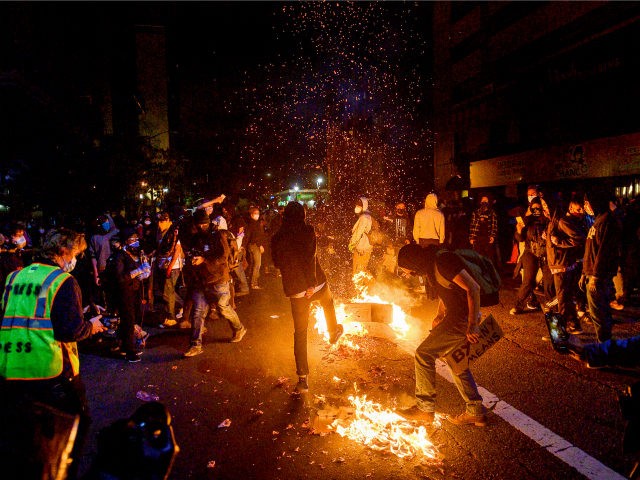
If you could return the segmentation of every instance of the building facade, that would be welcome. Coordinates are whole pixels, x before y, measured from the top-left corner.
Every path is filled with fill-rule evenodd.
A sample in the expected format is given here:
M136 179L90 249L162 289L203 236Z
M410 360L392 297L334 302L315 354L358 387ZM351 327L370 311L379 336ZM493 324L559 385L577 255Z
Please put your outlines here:
M517 196L527 183L562 184L600 182L604 179L621 194L628 196L640 193L640 92L636 85L640 62L640 2L435 2L433 15L434 51L434 170L436 188L441 189L457 174L470 181L471 188L501 189L509 196Z

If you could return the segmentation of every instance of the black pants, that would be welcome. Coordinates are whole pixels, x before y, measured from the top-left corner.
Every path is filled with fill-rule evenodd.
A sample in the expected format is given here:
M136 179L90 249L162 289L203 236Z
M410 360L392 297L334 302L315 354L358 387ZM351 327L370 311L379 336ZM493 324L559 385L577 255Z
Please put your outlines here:
M527 300L532 293L536 285L536 280L538 269L542 269L545 301L549 301L553 298L554 284L553 276L548 266L544 260L537 257L530 251L525 251L520 259L523 270L523 274L522 283L518 293L516 304L516 308L524 308Z
M556 290L556 294L558 301L558 311L566 325L570 325L579 326L579 322L577 316L576 306L574 302L576 299L576 294L578 290L579 270L575 268L572 270L554 274L554 282Z

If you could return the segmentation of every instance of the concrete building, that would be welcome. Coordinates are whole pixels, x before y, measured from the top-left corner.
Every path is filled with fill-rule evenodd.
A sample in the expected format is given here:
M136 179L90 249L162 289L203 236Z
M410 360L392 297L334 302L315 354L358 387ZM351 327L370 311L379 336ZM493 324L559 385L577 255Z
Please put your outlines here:
M640 193L640 88L636 85L640 66L640 2L435 2L433 16L435 89L433 126L435 131L434 164L436 189L441 190L456 173L470 181L471 188L495 189L508 196L521 194L527 183L536 182L562 188L579 183L586 186L604 182L626 197Z

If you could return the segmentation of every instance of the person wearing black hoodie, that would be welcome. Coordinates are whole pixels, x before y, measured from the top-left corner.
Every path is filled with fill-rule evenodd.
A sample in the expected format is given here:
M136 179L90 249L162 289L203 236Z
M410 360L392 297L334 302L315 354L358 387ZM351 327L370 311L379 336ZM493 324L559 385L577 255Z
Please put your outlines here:
M470 343L479 342L480 300L480 287L466 269L462 259L455 253L442 249L438 244L421 247L412 243L400 249L398 257L398 267L405 273L424 275L436 291L439 301L437 314L433 322L431 332L416 350L415 357L416 389L416 405L400 412L404 417L430 424L434 422L436 397L435 378L436 374L435 361L466 341ZM468 425L485 426L487 422L485 410L473 376L468 368L459 374L452 372L453 382L467 405L464 413L455 417L448 417L449 421L456 425ZM439 274L454 285L450 288L442 285L436 279L436 269Z
M313 301L319 301L324 311L331 344L335 344L343 332L343 326L337 323L333 299L325 274L318 261L316 254L316 236L314 228L305 222L305 209L300 203L291 201L285 206L281 228L273 235L271 242L273 264L281 271L284 293L290 300L294 326L294 353L297 373L300 378L295 389L300 393L308 391L307 377L309 370L307 355L307 332L310 306Z
M587 235L583 265L583 275L587 278L586 290L589 312L594 325L598 342L604 342L611 339L613 320L611 315L610 302L614 300L613 277L617 274L620 258L622 231L621 224L614 214L615 204L606 194L593 199L591 203L596 212L597 216Z

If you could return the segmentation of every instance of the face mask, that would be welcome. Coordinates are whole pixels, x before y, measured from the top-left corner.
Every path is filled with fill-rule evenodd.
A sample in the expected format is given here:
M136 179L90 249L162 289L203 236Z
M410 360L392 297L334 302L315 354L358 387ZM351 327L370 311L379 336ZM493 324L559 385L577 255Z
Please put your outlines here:
M127 245L127 248L130 249L134 249L139 248L140 244L138 240L137 240L132 243Z
M252 219L257 221L259 218L259 214L253 214L255 215L251 215L251 217Z
M75 258L74 256L70 262L67 262L63 260L64 264L63 265L63 271L68 273L72 271L75 267L77 262L76 256Z
M362 211L362 207L358 206L356 206L354 210L354 211L356 214L360 214Z
M101 226L104 230L108 232L110 228L110 223L107 221L103 223L102 222Z
M396 214L399 216L404 216L406 212L405 210L396 210Z
M535 198L536 198L536 195L529 195L527 198L529 203Z
M38 230L40 234L44 234L45 233L45 229L43 228L41 228Z
M151 225L151 221L149 220L145 220L144 223L144 225L148 226Z

